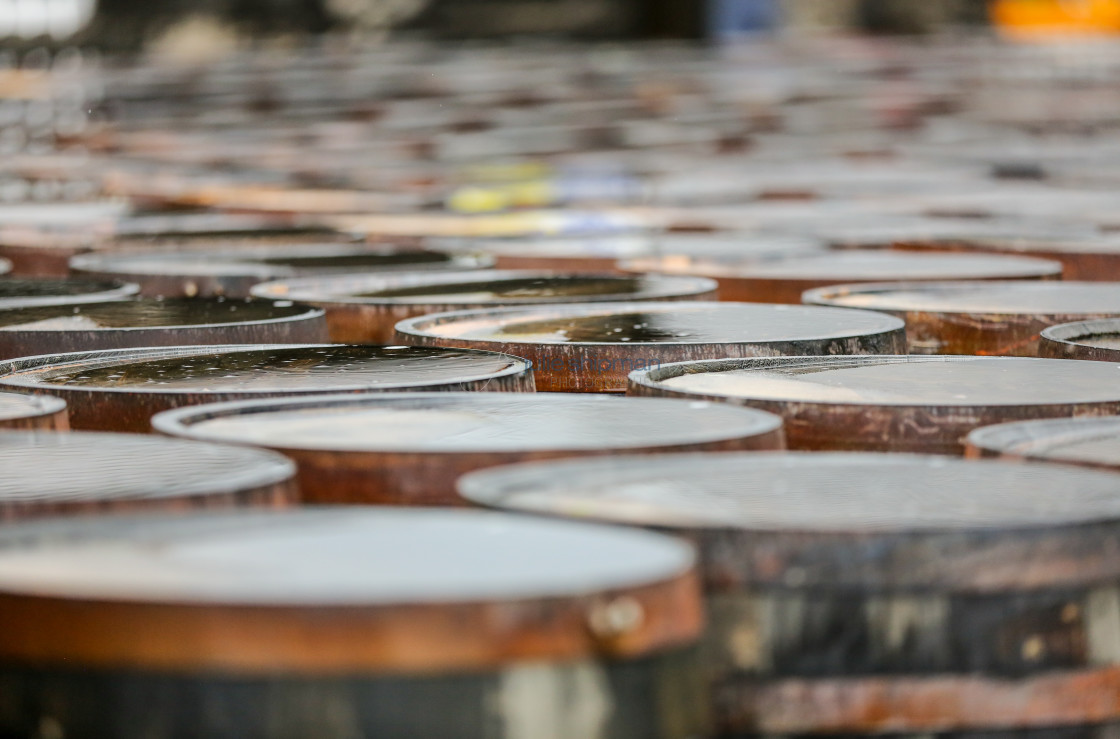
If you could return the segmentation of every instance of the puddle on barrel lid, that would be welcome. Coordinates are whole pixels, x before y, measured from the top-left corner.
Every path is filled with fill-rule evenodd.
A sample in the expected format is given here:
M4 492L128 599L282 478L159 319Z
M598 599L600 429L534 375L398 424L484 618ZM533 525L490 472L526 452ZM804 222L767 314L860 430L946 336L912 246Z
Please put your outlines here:
M306 315L309 309L289 304L285 305L266 301L179 299L142 299L77 305L48 306L0 310L0 331L75 331L120 328L151 328L177 326L192 326L278 319Z
M643 277L619 277L557 276L553 277L521 278L452 282L396 288L360 293L353 296L358 298L425 299L435 300L450 297L465 301L471 301L593 297L609 295L637 295L650 287L652 281Z

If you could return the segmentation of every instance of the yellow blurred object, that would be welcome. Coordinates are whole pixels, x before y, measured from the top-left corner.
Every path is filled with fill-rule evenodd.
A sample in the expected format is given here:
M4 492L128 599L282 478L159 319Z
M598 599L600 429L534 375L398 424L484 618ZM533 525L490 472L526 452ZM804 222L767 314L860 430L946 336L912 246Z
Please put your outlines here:
M1003 34L1015 38L1029 38L1064 37L1079 35L1103 35L1120 34L1120 0L995 0L990 7L992 20Z

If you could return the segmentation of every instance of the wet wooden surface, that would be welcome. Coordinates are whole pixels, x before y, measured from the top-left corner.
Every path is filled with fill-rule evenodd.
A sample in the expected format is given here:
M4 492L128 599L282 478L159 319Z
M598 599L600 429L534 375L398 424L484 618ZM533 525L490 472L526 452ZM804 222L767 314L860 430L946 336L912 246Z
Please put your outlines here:
M562 273L542 271L483 270L458 274L365 275L298 279L270 282L256 286L252 292L255 296L268 299L290 299L322 307L326 311L333 341L352 343L385 343L393 340L397 323L405 319L432 313L511 306L596 302L622 302L652 300L703 300L716 298L716 282L705 278L655 275L621 275L601 273Z
M538 391L623 392L629 372L677 361L735 356L842 354L885 354L904 350L902 323L897 318L864 311L816 312L808 307L718 303L667 303L646 302L609 305L577 305L453 312L409 319L397 325L397 337L400 342L424 345L482 348L509 352L533 361Z
M140 288L135 284L115 280L107 281L35 278L0 277L0 308L29 307L45 305L78 304L119 300L136 295Z
M1115 382L1115 369L1103 363L1007 357L908 357L797 357L718 360L662 366L632 374L628 392L634 395L720 400L770 411L784 417L790 449L916 452L960 455L964 452L964 437L975 428L1003 422L1030 419L1113 415L1120 411L1120 389Z
M0 393L0 430L39 430L64 431L69 428L68 415L65 401L51 396L32 396L15 393Z
M1017 281L978 285L960 282L928 283L891 283L835 286L808 291L803 299L809 304L871 309L890 313L906 320L910 353L1038 356L1041 332L1048 327L1069 322L1120 315L1120 291L1110 284L1079 282L1032 283Z
M212 299L172 299L162 300L142 298L110 302L0 309L0 359L70 352L160 346L254 343L314 343L329 341L325 316L321 309L285 302Z
M151 416L161 411L199 403L339 392L377 392L399 390L452 391L456 390L533 391L533 379L529 363L517 357L495 353L440 348L294 344L288 345L233 345L129 349L42 356L0 362L0 386L21 392L51 394L67 400L73 429L149 432Z
M533 460L617 454L621 452L655 454L674 451L730 451L784 449L780 418L772 415L718 404L564 394L492 393L393 394L376 397L350 396L196 406L163 413L153 419L153 427L162 433L213 442L256 445L281 451L298 463L303 500L312 503L427 505L459 505L463 502L454 494L454 481L471 470Z

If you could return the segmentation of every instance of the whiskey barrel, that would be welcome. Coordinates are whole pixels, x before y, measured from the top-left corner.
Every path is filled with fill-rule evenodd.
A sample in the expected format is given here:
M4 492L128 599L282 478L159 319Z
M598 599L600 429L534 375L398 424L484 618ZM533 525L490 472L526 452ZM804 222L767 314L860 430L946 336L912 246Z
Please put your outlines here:
M1114 474L1054 465L955 460L914 455L755 453L671 455L532 463L470 473L459 482L459 490L473 502L506 510L640 526L676 534L698 545L708 608L703 660L720 737L882 736L1007 737L1105 737L1120 721L1120 656L1115 635L1120 624L1120 483Z
M1120 361L1120 319L1108 318L1103 319L1072 322L1050 326L1040 333L1038 356L1044 357L1106 361L1112 362Z
M1120 419L1113 417L1055 419L999 424L978 429L970 433L967 439L966 456L973 458L996 457L1067 463L1116 470L1120 470Z
M395 325L402 320L425 314L492 307L548 304L707 299L715 298L716 282L705 278L659 275L621 275L602 273L564 273L522 270L480 270L465 273L405 274L373 274L282 280L260 284L252 289L253 296L269 299L287 299L322 307L326 312L332 341L352 343L393 341Z
M0 521L57 515L98 514L136 510L166 510L170 512L201 508L236 506L281 506L296 503L295 465L280 455L260 450L134 434L0 432L0 461L5 469L0 481Z
M627 271L685 274L710 277L718 281L722 300L779 303L802 303L802 293L813 288L848 283L913 280L928 281L961 280L1036 280L1061 278L1061 263L1038 259L997 255L925 254L886 251L882 252L840 252L817 256L811 255L772 259L709 258L672 256L626 260L619 265Z
M773 258L822 252L826 246L815 238L777 233L770 234L749 232L712 234L663 233L605 235L582 238L526 238L430 239L429 243L440 250L480 252L494 257L500 269L535 269L615 271L620 260L669 255L705 256L734 254L742 258Z
M1004 238L980 235L973 237L956 236L921 240L900 240L893 243L894 248L915 251L926 251L1004 254L1040 258L1060 262L1063 266L1063 277L1067 280L1096 281L1120 281L1120 235L1096 233L1046 237L1023 234Z
M69 304L69 305L120 300L137 294L140 289L137 285L114 280L56 279L40 279L9 277L0 277L0 308Z
M13 266L12 262L6 258L0 257L0 275L5 275L12 272Z
M45 726L68 736L179 737L409 736L442 739L504 739L515 736L567 739L684 739L705 732L703 706L692 698L700 677L688 649L702 627L693 551L681 542L652 533L478 511L311 508L288 511L134 515L22 523L0 529L0 687L7 699L0 706L0 734L27 737Z
M0 394L0 430L37 430L64 431L69 428L66 402L58 398L42 395L33 396L7 392Z
M808 304L871 309L893 314L905 320L910 351L916 354L963 354L1037 356L1040 349L1040 333L1048 326L1093 318L1120 316L1120 291L1114 285L1089 282L1039 282L1010 281L979 284L964 282L898 283L840 285L805 292L804 301Z
M114 252L80 255L71 259L71 269L75 274L102 279L127 279L139 284L143 295L171 297L220 296L245 298L256 283L301 275L379 271L466 270L490 266L492 259L476 255L453 255L435 251L384 246L335 244L305 244L283 246L132 252Z
M322 310L285 301L205 299L156 299L141 298L108 302L19 308L0 308L0 359L69 352L137 347L251 343L314 343L328 341L327 324Z
M1120 412L1120 388L1115 381L1115 368L1101 363L1027 358L946 356L928 357L912 356L865 356L781 357L684 362L634 372L630 377L630 395L719 400L769 411L784 417L790 449L913 452L962 455L964 437L975 428L1002 422L1041 418L1110 415Z
M784 448L780 419L770 414L719 404L565 394L496 393L393 393L364 396L346 395L191 406L159 414L151 420L154 430L170 435L224 443L251 444L281 451L297 462L303 501L314 503L370 503L416 505L456 505L459 501L453 490L456 478L471 470L524 461L628 452L654 454L669 451L735 451Z
M55 395L67 400L73 429L148 432L152 415L163 410L200 403L347 392L488 390L492 391L533 391L533 379L530 363L517 357L483 351L401 346L280 344L133 348L30 357L0 362L0 387L21 392Z
M743 356L898 353L904 350L903 325L898 318L862 311L819 312L817 308L733 303L682 302L674 303L640 302L605 305L584 304L451 312L408 319L397 325L398 340L421 345L487 349L509 352L533 361L537 390L575 392L619 392L625 390L627 376L631 371L681 360Z
M70 275L70 258L90 252L109 252L130 249L172 249L214 247L223 248L305 243L343 243L356 241L354 236L321 227L288 225L276 220L257 216L203 212L172 213L133 214L91 231L81 231L9 226L0 228L0 256L10 259L14 265L14 272L22 276L54 277L59 278Z

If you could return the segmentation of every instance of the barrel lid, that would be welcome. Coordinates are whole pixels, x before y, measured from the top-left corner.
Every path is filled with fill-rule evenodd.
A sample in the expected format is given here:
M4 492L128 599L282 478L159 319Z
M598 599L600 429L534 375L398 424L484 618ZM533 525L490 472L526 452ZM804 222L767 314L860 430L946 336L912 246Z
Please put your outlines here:
M147 435L74 432L65 433L12 431L0 434L0 462L5 472L0 478L0 518L53 514L88 509L94 511L112 506L179 505L192 498L211 506L225 499L233 503L250 503L260 494L262 503L276 501L272 486L287 485L295 475L294 465L282 456L271 452ZM282 497L291 498L290 489Z
M774 402L882 406L938 406L957 407L1053 405L1115 402L1120 400L1119 367L1111 363L1010 357L942 356L881 356L775 357L674 363L631 373L630 383L692 397L730 397Z
M208 299L204 298L182 299L163 299L133 298L133 299L74 305L39 306L22 308L0 308L0 331L39 332L116 330L193 328L227 324L250 324L285 321L322 315L322 310L285 301Z
M1120 350L1120 319L1097 319L1093 320L1066 323L1048 327L1042 331L1040 335L1043 339L1063 344L1071 344L1099 349Z
M1054 276L1061 275L1062 265L1055 261L1005 255L967 254L941 254L876 251L870 252L840 251L821 255L800 255L769 259L715 258L674 256L629 260L622 265L627 269L689 273L720 277L736 277L765 280L788 280L807 281L834 280L839 282L899 280L978 280Z
M28 395L16 393L0 393L0 422L13 421L20 419L54 414L64 410L67 406L64 400L50 396L38 395Z
M153 427L164 433L209 441L255 444L268 447L350 451L388 451L450 453L502 451L627 449L703 443L773 433L781 429L782 419L768 413L721 404L648 398L615 398L577 394L493 393L392 393L373 396L322 396L313 400L295 399L241 402L194 406L166 412L153 419Z
M140 292L137 285L114 280L62 279L49 279L2 277L0 281L0 308L42 305L85 303L118 300Z
M504 304L619 301L699 296L716 291L717 283L706 278L662 275L628 275L527 270L482 270L467 273L378 275L374 274L286 280L256 286L252 292L259 297L291 299L316 303L388 304L487 304Z
M133 667L275 673L280 670L325 673L428 671L492 667L524 659L573 659L598 654L633 655L694 639L700 628L698 596L692 574L694 555L685 543L646 532L484 512L380 507L308 508L293 510L100 517L79 522L58 519L0 528L0 656L39 663L127 665ZM33 612L53 614L48 628Z
M980 283L948 281L921 283L893 282L832 286L806 291L804 302L821 305L899 311L918 311L936 313L970 313L1024 315L1085 315L1120 313L1120 292L1114 284L1103 282L1048 281L992 281Z
M980 428L970 433L967 440L970 449L1006 456L1114 468L1120 468L1120 417L1084 417L1071 419L1049 419L1001 424Z
M0 384L47 392L76 390L139 393L180 393L206 395L228 393L287 393L402 389L431 387L521 375L531 368L526 360L503 354L462 349L405 346L276 344L272 345L231 345L125 349L38 356L0 363Z
M520 464L471 472L459 481L459 492L472 502L498 508L677 529L701 528L752 531L844 533L856 539L866 533L1044 527L1120 520L1120 481L1111 475L1061 466L1017 464L904 454L790 452L672 454L650 457L629 456Z
M820 252L826 247L818 239L790 234L745 232L739 233L697 234L664 232L659 233L605 234L582 237L522 238L428 239L434 247L458 251L476 251L500 257L507 256L580 259L585 258L620 259L662 254L713 255L737 254L743 257L758 256L774 256Z
M752 343L829 339L886 333L899 330L904 324L896 317L865 311L839 311L823 312L811 306L689 301L673 303L639 302L604 305L590 304L457 311L433 314L405 320L397 324L397 331L405 336L485 342L552 344L663 344Z
M358 270L474 269L492 264L492 259L476 255L462 254L456 255L428 250L326 243L234 248L211 248L118 252L102 252L77 255L71 259L71 268L77 272L122 275L208 275L225 276L244 275L265 279L301 274L343 272Z
M12 268L12 264L10 260L2 258L0 258L0 275L6 274L10 272Z

